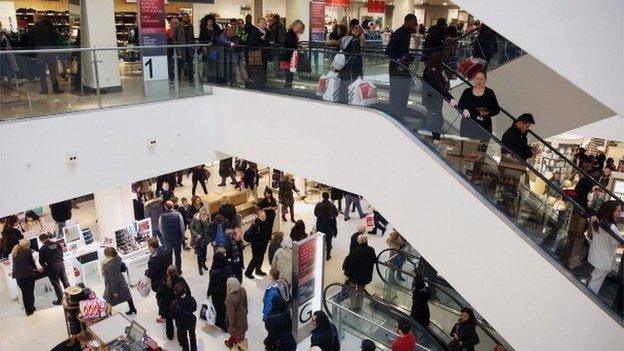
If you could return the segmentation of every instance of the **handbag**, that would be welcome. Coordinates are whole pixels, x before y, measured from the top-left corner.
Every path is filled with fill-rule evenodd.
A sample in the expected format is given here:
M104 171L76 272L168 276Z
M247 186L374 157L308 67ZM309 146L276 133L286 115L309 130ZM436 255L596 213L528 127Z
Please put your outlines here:
M260 50L249 50L247 56L247 62L249 66L262 66L263 64L262 55L262 51Z
M136 286L137 290L142 297L146 297L150 294L151 290L150 278L146 277L143 277L145 278L139 280Z
M206 299L208 300L203 301L201 307L199 315L199 318L203 320L212 325L215 325L216 321L216 311L213 303L211 298Z

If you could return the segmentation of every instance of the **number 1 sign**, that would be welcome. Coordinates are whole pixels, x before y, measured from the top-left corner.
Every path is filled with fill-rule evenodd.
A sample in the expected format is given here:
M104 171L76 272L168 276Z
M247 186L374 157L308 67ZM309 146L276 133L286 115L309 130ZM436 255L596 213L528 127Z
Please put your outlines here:
M164 0L139 0L140 36L142 46L158 46L166 44L165 27L165 15ZM143 78L145 82L168 79L168 71L166 51L164 48L156 48L152 49L145 49L142 56L143 72ZM146 92L150 89L146 85Z

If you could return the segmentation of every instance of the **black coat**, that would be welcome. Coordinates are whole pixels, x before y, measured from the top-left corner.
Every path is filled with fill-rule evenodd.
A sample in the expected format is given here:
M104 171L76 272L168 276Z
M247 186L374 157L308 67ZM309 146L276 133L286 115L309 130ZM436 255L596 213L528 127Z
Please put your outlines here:
M428 301L430 297L430 293L428 289L423 284L414 288L412 296L412 304L410 314L410 316L416 320L419 324L425 328L428 328L430 321L430 311Z
M428 109L432 109L435 111L441 111L443 103L443 98L450 100L454 97L448 92L449 86L448 81L440 70L434 69L428 69L423 74L423 79L427 84L423 86L423 103Z
M430 28L424 43L423 46L426 50L425 51L426 55L436 51L442 51L441 47L444 42L444 34L446 27L445 25L440 25L436 24Z
M13 259L13 271L12 276L16 279L34 278L37 274L36 270L37 268L33 258L32 251L30 250L21 250Z
M159 286L156 292L156 296L158 308L158 314L165 318L172 317L171 310L171 304L175 299L174 288L176 284L181 283L185 284L187 291L190 291L187 283L185 279L181 276L177 276L172 279L171 286L168 285L166 280L162 281Z
M72 218L71 212L72 208L71 200L67 200L49 205L52 217L57 222L64 222Z
M343 198L344 194L342 190L338 188L332 188L330 192L330 199L333 200L340 200Z
M316 346L320 347L322 351L340 351L340 344L338 338L338 334L335 326L333 324L329 326L331 327L321 329L316 327L313 331L312 329L311 338L311 347Z
M265 247L268 243L270 241L272 228L269 227L269 220L261 221L257 218L252 224L248 230L250 231L251 235L250 242L253 247Z
M359 38L351 35L342 39L342 40L346 40L346 38L351 38L347 46L343 50L346 56L347 60L345 65L339 72L339 79L355 80L358 76L363 76L363 63L361 54L361 48Z
M295 32L291 29L289 29L285 37L284 45L283 48L291 50L281 50L279 57L280 61L286 61L290 62L292 55L294 50L298 49L299 45L299 41L297 36Z
M265 326L268 335L264 341L266 350L273 351L292 351L296 350L297 346L292 334L292 321L289 311L284 312L274 312L269 314L265 322Z
M520 156L525 161L533 156L533 152L531 148L528 144L527 137L527 133L522 133L513 125L503 134L502 139L502 144L510 150L514 152ZM503 150L504 153L507 150Z
M328 200L324 200L315 206L314 213L317 219L316 222L316 229L321 232L327 235L335 236L337 233L337 223L336 218L338 215L338 211L335 205Z
M374 249L367 244L363 243L358 245L352 249L346 261L345 269L345 273L350 282L361 285L369 284L372 280L374 266L377 260L377 257Z
M42 49L51 48L57 46L57 38L58 34L54 27L49 24L44 22L40 22L31 27L29 31L29 44L31 49Z
M172 256L171 251L167 250L162 246L157 248L156 252L149 258L147 271L146 269L145 274L151 281L151 289L156 293L161 283L165 281L166 277L166 271L168 267L172 264Z
M467 109L470 113L470 118L472 122L466 119L462 119L460 130L461 136L465 137L485 140L489 140L492 129L492 124L491 117L498 115L500 111L500 107L497 101L496 95L492 89L486 87L483 96L475 96L473 93L473 88L466 88L463 92L457 106L462 110ZM482 117L479 115L478 108L487 108L488 114ZM475 123L479 125L489 133L486 133L476 126Z
M473 322L464 323L460 322L455 324L451 331L450 335L452 337L454 333L457 333L465 351L474 351L474 346L479 343L479 338L476 332L476 324Z
M50 267L54 267L60 264L64 264L64 260L63 251L61 246L55 242L48 240L39 250L39 262L42 267L47 271Z
M174 300L171 305L171 317L175 320L176 328L183 330L194 330L196 325L196 317L194 313L197 309L197 305L196 300L189 294L185 294L182 298Z
M410 31L406 26L402 26L393 33L392 34L389 42L386 48L385 54L393 60L389 62L389 75L410 75L409 71L402 68L396 61L398 61L409 53L409 47L412 33Z

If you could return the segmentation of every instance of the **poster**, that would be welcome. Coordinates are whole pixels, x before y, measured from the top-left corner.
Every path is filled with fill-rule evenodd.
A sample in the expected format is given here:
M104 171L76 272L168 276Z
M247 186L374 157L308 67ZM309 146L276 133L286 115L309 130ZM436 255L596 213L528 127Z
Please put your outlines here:
M325 0L325 4L328 6L332 6L348 8L350 5L350 0Z
M367 12L372 13L385 13L386 9L386 5L385 0L368 0Z
M165 26L165 13L164 0L139 0L139 23L140 41L142 46L155 46L166 45ZM166 51L163 47L155 49L145 49L142 56L143 72L143 78L144 82L159 80L168 80L168 71Z
M326 32L325 22L325 3L314 1L310 3L310 40L314 42L317 41L324 41Z
M152 225L150 217L139 221L135 221L135 227L136 225L135 234L135 238L136 242L145 242L150 238L152 237Z

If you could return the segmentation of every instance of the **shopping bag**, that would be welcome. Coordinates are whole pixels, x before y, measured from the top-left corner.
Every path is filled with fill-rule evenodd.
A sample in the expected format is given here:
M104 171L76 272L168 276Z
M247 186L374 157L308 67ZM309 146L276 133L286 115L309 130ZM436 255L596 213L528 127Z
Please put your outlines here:
M143 277L145 278L140 279L137 284L136 287L137 290L142 297L146 297L150 294L151 290L151 283L149 278L147 277Z
M328 72L327 86L326 90L322 96L324 101L334 102L338 101L339 96L340 84L340 79L337 74L331 74L330 76Z
M329 79L338 77L338 75L335 71L331 71L326 74L321 75L318 82L316 94L318 96L323 96L327 90Z
M108 304L104 299L100 298L94 298L96 299L85 300L79 301L79 310L82 316L86 320L91 319L95 319L100 318L106 316Z
M298 51L293 51L291 57L290 64L289 66L290 72L294 73L298 71L297 70L299 63L299 55Z
M373 213L369 213L366 217L366 222L367 231L371 231L375 228L374 219L374 215Z
M251 66L261 66L263 65L262 52L261 50L252 50L248 51L248 64Z
M298 60L297 66L297 70L298 72L309 73L311 72L311 66L310 57L304 52L297 52Z
M350 84L348 88L349 96L349 104L360 106L369 106L378 103L377 88L370 82L359 78L351 84Z
M212 298L208 298L208 299L203 301L201 307L199 315L199 318L203 320L212 325L215 325L216 321L216 311L211 299Z
M458 69L459 73L468 79L472 79L473 76L478 72L483 71L487 63L484 59L480 58L473 57L471 56L462 62Z

